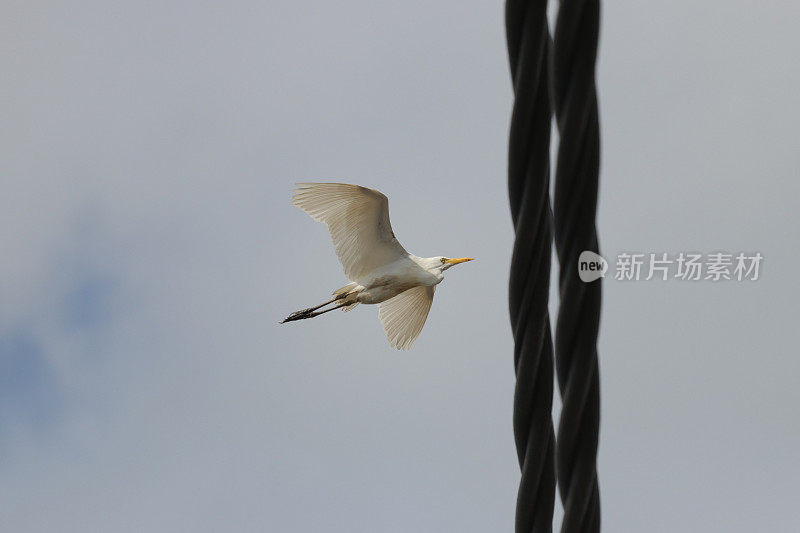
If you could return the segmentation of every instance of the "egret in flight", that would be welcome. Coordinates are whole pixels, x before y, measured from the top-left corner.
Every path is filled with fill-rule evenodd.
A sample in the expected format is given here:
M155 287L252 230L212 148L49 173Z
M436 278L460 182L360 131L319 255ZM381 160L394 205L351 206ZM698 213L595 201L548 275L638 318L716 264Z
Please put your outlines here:
M431 306L436 285L442 282L444 271L454 265L472 260L472 258L418 257L406 251L394 235L390 223L387 197L378 191L357 185L334 183L298 183L292 199L292 204L302 209L315 220L326 224L330 232L336 253L351 283L333 292L333 298L317 306L291 313L282 323L311 318L339 308L349 311L359 304L378 304L378 315L390 344L399 349L409 349L420 334Z

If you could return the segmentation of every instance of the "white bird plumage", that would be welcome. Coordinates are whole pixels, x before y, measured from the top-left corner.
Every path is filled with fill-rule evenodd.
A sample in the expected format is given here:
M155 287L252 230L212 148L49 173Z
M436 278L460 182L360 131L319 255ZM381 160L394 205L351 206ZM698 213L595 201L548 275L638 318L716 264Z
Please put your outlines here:
M472 260L472 258L418 257L406 251L396 238L391 228L387 197L376 190L356 185L336 183L298 183L291 203L302 209L315 220L327 224L336 253L351 283L333 292L334 298L317 306L292 313L284 322L310 318L342 307L346 312L360 303L378 304L380 320L390 344L399 349L409 349L421 333L432 304L435 286L443 280L443 271L456 264ZM324 310L318 310L330 304L336 305Z

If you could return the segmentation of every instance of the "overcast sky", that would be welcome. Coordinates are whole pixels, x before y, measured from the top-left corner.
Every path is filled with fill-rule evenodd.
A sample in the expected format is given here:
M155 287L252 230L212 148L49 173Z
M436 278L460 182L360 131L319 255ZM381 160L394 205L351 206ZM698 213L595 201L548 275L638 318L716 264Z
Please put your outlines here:
M506 147L512 96L505 48L503 2L456 1L358 2L29 2L8 0L0 7L0 399L0 530L12 532L218 532L511 532L519 473L512 432L513 356L507 305L508 264L513 237L506 192ZM599 469L604 529L612 532L791 531L800 523L797 319L800 82L797 2L736 0L653 2L605 1L598 73L603 153L598 223L603 254L612 262L619 252L760 252L764 258L758 282L606 281L600 344L602 411ZM378 188L390 198L393 229L406 248L418 255L472 256L478 260L449 270L421 336L409 353L390 349L372 306L280 326L287 313L320 302L345 280L325 228L288 203L295 182L342 181Z

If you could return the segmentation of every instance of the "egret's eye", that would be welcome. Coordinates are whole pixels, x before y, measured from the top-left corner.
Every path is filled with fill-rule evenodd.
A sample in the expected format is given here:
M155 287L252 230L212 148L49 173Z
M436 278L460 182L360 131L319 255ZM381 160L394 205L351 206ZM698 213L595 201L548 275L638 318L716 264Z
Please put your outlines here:
M443 258L440 259L441 263L443 264L447 262L447 259L443 257Z

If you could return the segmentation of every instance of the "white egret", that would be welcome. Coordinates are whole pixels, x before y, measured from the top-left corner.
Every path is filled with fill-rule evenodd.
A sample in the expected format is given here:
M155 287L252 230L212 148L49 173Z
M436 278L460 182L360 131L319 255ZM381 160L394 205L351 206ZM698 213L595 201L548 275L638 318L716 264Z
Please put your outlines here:
M379 318L391 345L399 349L409 349L421 332L432 304L435 286L443 281L443 272L453 265L473 260L470 258L449 258L440 256L423 258L408 253L395 237L390 224L387 197L378 191L357 185L334 183L298 183L292 199L292 204L302 209L315 220L327 224L338 257L351 283L333 292L334 298L314 307L294 312L282 322L312 318L339 308L349 311L359 304L378 304ZM331 308L319 310L331 304Z

